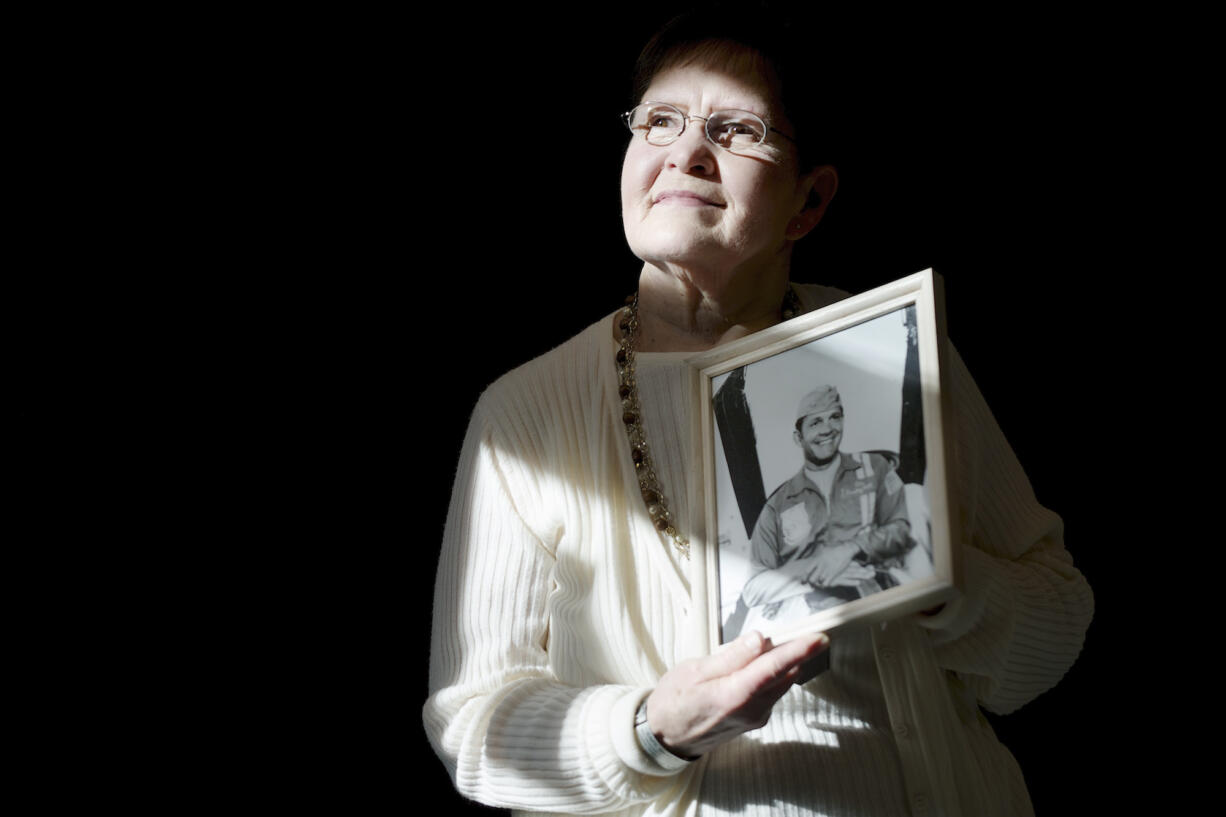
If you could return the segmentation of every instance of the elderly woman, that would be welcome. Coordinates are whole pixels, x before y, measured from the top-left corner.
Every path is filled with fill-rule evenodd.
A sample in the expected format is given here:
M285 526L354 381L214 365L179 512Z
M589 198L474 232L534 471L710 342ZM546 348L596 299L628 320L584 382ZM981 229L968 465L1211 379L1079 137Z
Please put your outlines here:
M680 18L655 37L642 54L621 183L625 237L643 265L634 301L547 354L500 378L482 395L469 426L450 506L436 589L426 730L460 792L480 802L527 811L624 814L983 815L1030 813L1029 801L1019 768L980 715L978 706L1009 712L1054 684L1075 659L1093 608L1090 592L1062 545L1060 519L1036 504L1025 476L956 354L951 378L968 582L964 596L929 615L839 634L834 643L820 633L775 645L752 632L710 656L690 633L691 588L703 566L688 557L690 467L684 358L842 298L834 289L789 284L792 245L816 226L837 188L835 169L814 163L811 144L822 137L801 101L803 90L777 37L738 15L729 27L712 17Z

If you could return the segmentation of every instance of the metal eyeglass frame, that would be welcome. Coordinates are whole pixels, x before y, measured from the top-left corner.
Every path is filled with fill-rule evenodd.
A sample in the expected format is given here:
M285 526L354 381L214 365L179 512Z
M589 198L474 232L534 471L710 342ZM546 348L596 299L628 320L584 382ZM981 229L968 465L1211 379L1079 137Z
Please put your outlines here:
M644 132L645 141L654 146L665 146L673 143L682 136L691 119L697 119L704 122L703 132L708 141L720 148L732 152L732 148L726 147L714 139L707 128L710 118L718 114L733 111L751 116L761 122L764 128L763 135L753 147L760 145L765 142L767 132L774 132L794 143L795 139L787 134L773 127L760 116L752 112L739 109L730 109L714 111L707 118L688 114L675 106L668 103L649 101L644 101L621 115L622 120L633 135L636 130L630 125L632 115L640 108L646 105L662 106L675 111L681 116L683 124L681 128L674 137L664 142L652 142L646 139L646 133Z

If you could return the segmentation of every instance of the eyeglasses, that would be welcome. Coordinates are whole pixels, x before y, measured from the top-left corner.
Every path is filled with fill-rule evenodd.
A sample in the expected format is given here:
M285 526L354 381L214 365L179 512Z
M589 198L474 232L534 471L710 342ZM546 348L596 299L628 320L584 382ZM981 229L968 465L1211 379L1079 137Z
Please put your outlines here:
M732 152L738 152L753 148L763 143L769 130L794 142L794 138L768 125L760 116L750 112L738 110L722 110L713 112L709 117L690 116L670 104L649 101L642 103L621 116L632 133L642 132L648 143L659 146L670 144L680 137L690 119L703 120L706 137L713 143Z

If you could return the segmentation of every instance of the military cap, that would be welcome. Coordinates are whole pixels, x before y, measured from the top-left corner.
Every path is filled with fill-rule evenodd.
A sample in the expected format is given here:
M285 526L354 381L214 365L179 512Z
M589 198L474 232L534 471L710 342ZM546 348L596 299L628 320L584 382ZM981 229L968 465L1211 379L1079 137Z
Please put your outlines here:
M796 420L798 421L811 414L827 411L837 408L842 408L838 390L833 385L822 385L805 395L800 402L797 412Z

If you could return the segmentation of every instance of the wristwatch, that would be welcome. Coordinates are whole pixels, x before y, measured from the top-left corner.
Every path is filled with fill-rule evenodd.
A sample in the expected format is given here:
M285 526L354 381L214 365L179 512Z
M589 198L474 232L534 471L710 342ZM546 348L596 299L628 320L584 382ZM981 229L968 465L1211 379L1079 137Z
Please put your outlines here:
M648 756L661 767L667 771L677 771L689 765L693 760L677 756L662 745L656 737L648 722L647 711L647 698L645 697L640 704L635 714L635 730L639 745Z

